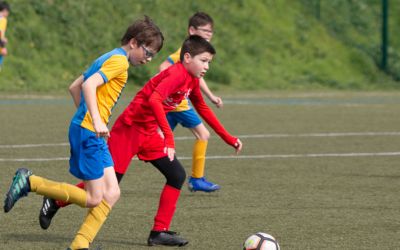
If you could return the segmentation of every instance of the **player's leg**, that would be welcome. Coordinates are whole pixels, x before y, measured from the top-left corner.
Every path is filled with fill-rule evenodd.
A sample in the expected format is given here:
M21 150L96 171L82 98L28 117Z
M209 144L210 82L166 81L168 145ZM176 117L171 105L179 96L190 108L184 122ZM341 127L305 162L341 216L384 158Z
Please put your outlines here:
M207 181L204 174L205 170L205 163L207 147L210 133L196 113L193 109L185 111L181 112L177 112L179 116L179 120L183 127L188 128L193 134L196 138L193 148L192 159L192 173L188 181L188 186L190 191L195 192L195 191L212 192L220 189L220 185Z
M122 120L118 118L115 123L111 130L111 136L108 141L108 147L113 159L115 174L119 184L123 176L128 168L132 158L137 151L137 147L135 143L138 139L136 130L131 126L129 126L122 122ZM70 203L65 202L45 197L43 201L42 207L40 211L39 218L40 225L42 229L47 229L50 225L53 218L57 212L59 208L64 207L70 204ZM84 188L84 183L82 182L76 185L81 188Z
M0 40L0 71L1 71L3 63L4 57L8 54L7 51L7 50L4 43Z
M65 183L51 181L42 177L31 174L33 173L29 170L24 168L20 168L16 172L11 185L4 201L4 211L9 212L17 201L21 198L28 195L29 192L34 192L40 195L47 196L52 198L61 200L76 204L82 207L87 207L87 193L83 190L75 186Z
M113 161L107 144L104 140L100 138L99 141L84 141L92 145L96 145L96 149L93 153L89 148L85 150L85 157L81 157L81 161L85 159L85 164L80 167L80 172L84 173L89 177L92 175L96 176L99 172L102 176L99 180L97 179L85 181L85 187L89 197L92 193L97 197L91 199L97 202L96 206L90 209L89 210L76 236L70 246L71 249L82 249L89 248L89 246L93 241L95 237L110 213L112 206L116 203L119 198L120 194L118 183L113 166ZM71 172L76 172L72 169L71 167ZM90 169L86 166L92 166ZM100 193L101 195L97 196Z
M103 182L104 180L103 189L104 191L103 198L99 205L93 208L89 209L87 214L81 227L77 233L70 247L72 249L76 249L89 248L89 246L93 241L99 231L110 213L111 209L120 197L120 191L117 179L113 167L109 167L104 170L104 175ZM94 188L89 181L86 185L88 190Z
M55 199L44 196L43 199L42 206L40 210L39 217L39 223L42 229L46 230L50 225L52 221L53 218L56 214L60 208L65 207L71 204L71 203L59 200L55 200ZM76 185L79 188L84 189L84 182L81 182Z
M26 169L19 169L16 174L6 197L4 207L5 212L9 212L18 199L28 194L28 192L32 192L55 199L77 204L82 207L92 207L97 205L101 200L102 192L100 195L97 190L88 194L86 191L66 183L54 182L38 176L33 175L32 172ZM105 141L97 137L94 133L77 125L70 125L69 136L71 149L70 168L71 173L78 178L88 180L93 180L100 179L103 175L103 168L99 169L101 167L95 164L101 153L97 144ZM83 145L89 145L86 147Z
M176 207L182 186L186 177L186 174L184 169L180 163L175 157L173 161L170 161L168 157L164 157L150 162L166 177L166 183L161 193L158 210L154 219L154 224L148 239L148 246L158 245L181 246L187 245L188 241L179 236L174 232L170 231L169 229Z

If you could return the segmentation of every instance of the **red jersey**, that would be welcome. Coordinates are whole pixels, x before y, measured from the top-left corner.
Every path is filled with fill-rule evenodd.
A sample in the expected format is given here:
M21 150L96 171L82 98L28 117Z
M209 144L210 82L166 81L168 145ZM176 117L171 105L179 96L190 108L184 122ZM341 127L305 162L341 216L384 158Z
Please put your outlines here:
M121 115L122 121L127 124L136 126L141 133L150 135L156 133L159 127L165 136L165 142L167 147L174 148L173 134L166 118L166 113L175 109L180 104L183 99L188 97L199 114L221 137L224 141L233 146L238 139L229 134L218 120L213 112L206 104L202 96L199 85L199 79L191 75L181 63L176 63L158 74L149 80L144 86L136 95L129 105Z

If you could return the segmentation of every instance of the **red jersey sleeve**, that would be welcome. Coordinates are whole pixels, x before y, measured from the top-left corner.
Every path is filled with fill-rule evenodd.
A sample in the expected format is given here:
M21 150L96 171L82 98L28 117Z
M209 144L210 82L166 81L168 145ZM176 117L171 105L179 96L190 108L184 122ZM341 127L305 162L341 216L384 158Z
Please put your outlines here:
M164 110L162 102L163 102L164 98L156 91L154 91L150 97L149 99L149 103L158 124L160 128L163 133L164 134L166 147L173 148L174 148L174 142L173 133L170 127L166 118L166 114Z
M158 92L161 96L164 99L168 98L169 95L176 92L183 84L184 86L186 75L189 74L185 71L182 71L183 66L181 67L177 66L175 67L171 67L167 69L166 74L161 80L154 90Z
M220 122L214 113L207 105L204 100L200 91L199 85L192 90L192 91L189 97L192 103L196 110L199 114L225 142L230 145L234 147L235 147L235 143L237 142L237 138L229 134Z

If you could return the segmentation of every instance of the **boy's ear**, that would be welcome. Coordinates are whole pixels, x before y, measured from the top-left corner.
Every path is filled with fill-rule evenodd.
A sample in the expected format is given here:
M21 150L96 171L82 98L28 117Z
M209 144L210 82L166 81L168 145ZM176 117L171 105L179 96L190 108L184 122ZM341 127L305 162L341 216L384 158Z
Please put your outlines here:
M138 46L137 42L135 38L133 38L129 41L129 45L131 49L137 48Z
M184 54L184 61L185 63L189 63L190 62L192 58L190 54L187 52Z
M192 26L190 26L188 30L189 34L190 35L194 35L196 31L196 28Z

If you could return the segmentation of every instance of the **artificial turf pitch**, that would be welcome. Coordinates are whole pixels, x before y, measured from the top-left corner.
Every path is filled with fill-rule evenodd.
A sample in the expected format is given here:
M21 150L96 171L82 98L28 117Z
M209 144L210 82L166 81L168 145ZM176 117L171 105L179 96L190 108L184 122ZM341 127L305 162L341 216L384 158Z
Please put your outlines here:
M240 135L245 147L239 158L233 156L233 149L226 145L213 133L209 145L206 172L208 179L221 185L222 189L215 193L189 193L185 183L171 229L179 232L191 242L184 249L242 249L243 241L251 234L260 231L273 235L284 249L400 249L400 201L398 193L400 185L400 93L333 93L317 94L276 93L272 94L256 94L226 98L223 110L215 111L231 134ZM21 166L29 167L35 174L55 180L76 183L75 179L68 173L68 159L67 128L74 111L73 102L66 97L46 98L41 97L11 98L2 97L0 101L1 136L0 141L0 193L5 194L16 169ZM94 248L100 246L104 249L147 249L146 240L152 225L161 189L164 182L163 177L151 165L134 160L121 184L122 196L93 244ZM18 202L9 214L0 213L0 249L66 249L73 238L87 210L72 205L60 211L47 231L43 231L38 224L38 216L42 198L33 193ZM177 156L181 158L186 170L190 175L190 160L193 141L191 134L180 126L176 132ZM128 103L130 99L123 99L114 112L113 121Z

